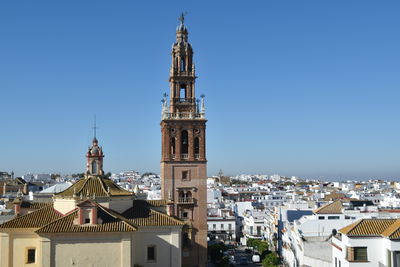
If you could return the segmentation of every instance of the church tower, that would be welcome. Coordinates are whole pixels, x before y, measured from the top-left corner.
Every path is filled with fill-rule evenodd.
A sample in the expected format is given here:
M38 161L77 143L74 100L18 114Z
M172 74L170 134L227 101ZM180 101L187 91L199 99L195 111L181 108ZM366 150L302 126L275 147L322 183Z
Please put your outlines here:
M176 30L176 40L172 48L172 63L170 71L170 94L169 105L166 93L162 102L162 119L161 123L162 141L161 171L162 183L162 198L168 200L170 213L186 222L182 237L182 266L205 266L207 259L207 210L206 191L207 167L205 138L206 122L204 110L204 96L196 100L195 89L195 80L196 80L192 46L188 41L188 30L184 23L183 13L180 18L181 23Z

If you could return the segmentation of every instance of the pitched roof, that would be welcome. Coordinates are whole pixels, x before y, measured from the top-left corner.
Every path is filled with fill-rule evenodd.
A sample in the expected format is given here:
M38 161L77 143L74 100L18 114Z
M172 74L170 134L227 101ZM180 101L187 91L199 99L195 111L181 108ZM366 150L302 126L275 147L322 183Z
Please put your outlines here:
M52 206L52 203L50 202L36 202L26 201L22 201L21 204L21 208L30 209L38 209L49 206Z
M128 191L123 189L116 184L110 179L98 176L87 176L79 180L74 184L67 189L59 193L55 194L55 196L62 197L71 197L75 195L78 196L82 195L87 196L129 196L134 195Z
M125 211L122 215L130 221L135 225L140 227L141 226L173 226L184 225L185 223L178 219L172 217L160 212L154 210L150 208L150 206L148 202L144 200L134 200L132 207Z
M96 205L98 209L97 212L97 220L102 223L94 224L84 224L80 225L73 222L78 219L78 209L67 215L52 222L37 230L36 233L65 233L100 232L133 232L137 230L135 226L125 218L118 214L97 204Z
M341 201L339 200L337 200L333 202L325 205L313 211L316 214L342 214L342 212L343 206Z
M166 206L167 202L167 200L163 199L159 199L161 200L145 200L149 205L155 207L159 207Z
M381 236L385 231L387 229L394 223L396 222L396 219L361 219L339 230L339 232L340 232L350 237L376 236ZM391 228L391 232L394 232L393 228Z
M0 228L39 228L63 216L55 210L51 204L47 206L32 212L15 218L5 223L0 225Z

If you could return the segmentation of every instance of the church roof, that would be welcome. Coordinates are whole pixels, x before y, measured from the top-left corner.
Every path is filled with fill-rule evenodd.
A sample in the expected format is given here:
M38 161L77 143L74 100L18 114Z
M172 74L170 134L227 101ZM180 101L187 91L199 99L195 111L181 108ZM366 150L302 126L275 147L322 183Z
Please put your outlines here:
M58 212L54 209L52 205L48 205L44 207L30 213L24 214L26 215L19 216L5 223L0 225L0 229L9 228L39 228L53 221L62 217L62 214Z
M160 212L151 209L151 205L148 201L144 200L134 200L132 207L125 211L122 215L130 221L135 225L140 226L173 226L184 225L185 223L178 219L172 217Z
M79 207L65 215L58 212L49 204L33 212L17 217L12 220L0 225L0 229L10 229L33 228L37 228L36 233L58 233L109 232L135 232L139 227L156 226L181 226L185 224L184 222L160 212L153 210L151 207L162 206L163 200L152 201L142 200L134 200L132 207L125 211L122 215L93 201L86 200L79 204L78 207L83 206L89 201L92 206L97 208L97 224L77 224L79 209Z
M110 179L99 176L87 176L79 180L74 184L67 189L59 193L55 194L56 197L65 197L80 196L80 195L93 197L92 196L100 197L105 196L129 196L134 195L128 191L123 189L116 184Z
M130 222L128 220L117 213L110 210L100 205L96 204L97 208L97 220L101 222L97 224L84 224L80 225L73 222L78 219L78 209L63 217L58 219L37 230L36 233L71 233L94 232L132 232L138 229Z

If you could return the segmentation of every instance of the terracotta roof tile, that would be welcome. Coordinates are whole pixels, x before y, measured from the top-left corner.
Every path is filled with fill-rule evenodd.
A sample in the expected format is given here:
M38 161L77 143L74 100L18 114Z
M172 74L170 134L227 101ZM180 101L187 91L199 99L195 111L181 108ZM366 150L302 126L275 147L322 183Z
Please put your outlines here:
M72 197L73 195L80 196L80 195L87 196L129 196L134 194L123 189L116 184L111 180L103 177L95 176L88 176L79 180L69 188L54 195L61 197Z
M160 212L151 209L147 201L141 200L135 200L133 206L121 215L125 217L131 221L134 225L141 226L173 226L184 225L185 223L178 219L172 217Z
M26 201L22 201L21 204L21 208L32 209L38 209L49 206L52 206L53 203L49 202L34 202Z
M339 200L337 200L333 202L325 205L313 211L316 214L342 214L342 212L343 206L341 201Z
M127 220L121 216L97 204L98 209L97 213L98 217L98 224L86 224L80 225L75 223L78 218L78 209L69 214L57 220L52 222L37 230L36 233L71 233L94 232L132 232L138 229L134 226Z
M384 231L391 225L395 222L396 222L396 219L361 219L339 230L339 232L343 233L350 237L365 236L381 236Z
M5 223L0 225L0 228L39 228L63 216L55 210L51 204L47 206L32 212L15 218Z

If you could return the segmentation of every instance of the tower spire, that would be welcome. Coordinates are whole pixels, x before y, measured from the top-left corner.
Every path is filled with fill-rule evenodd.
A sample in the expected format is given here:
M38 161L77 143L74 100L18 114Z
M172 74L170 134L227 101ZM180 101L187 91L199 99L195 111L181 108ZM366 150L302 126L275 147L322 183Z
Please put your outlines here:
M181 23L182 26L184 23L185 17L187 14L186 10L184 13L183 11L178 19Z
M94 139L96 139L96 135L98 127L97 128L96 119L96 115L94 115L94 126L92 127L94 131Z

